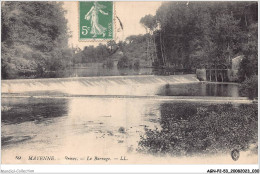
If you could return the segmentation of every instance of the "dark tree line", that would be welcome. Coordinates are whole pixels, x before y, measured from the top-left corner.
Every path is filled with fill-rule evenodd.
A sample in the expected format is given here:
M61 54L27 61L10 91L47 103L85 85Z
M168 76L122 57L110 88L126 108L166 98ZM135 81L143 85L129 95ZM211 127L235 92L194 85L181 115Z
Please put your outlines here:
M241 55L245 57L243 66L246 67L240 74L241 78L250 76L257 73L257 22L258 18L257 14L257 2L165 2L157 11L155 16L148 15L142 18L140 22L146 27L150 34L152 34L156 45L154 49L157 54L153 58L156 66L175 66L188 69L199 68L209 68L223 64L229 68L231 67L232 58ZM148 40L148 46L151 41Z
M127 68L143 66L168 67L174 67L191 70L198 68L208 68L215 67L221 64L229 68L231 67L232 58L242 55L244 56L240 66L239 75L241 82L257 73L257 37L258 33L257 22L258 18L257 14L257 2L164 2L157 11L155 16L149 15L144 16L140 21L147 31L145 35L130 36L123 41L116 42L111 40L105 44L101 44L96 47L92 46L88 46L81 50L67 47L69 36L67 26L67 22L64 15L66 13L62 7L62 3L56 2L2 2L2 15L1 19L2 23L1 27L2 35L1 45L2 78L16 78L29 76L38 77L53 77L62 76L59 72L67 71L66 69L76 64L80 64L92 62L103 62L107 66L112 65L111 61L118 60L120 67Z
M146 45L146 38L151 36L148 34L144 35L133 35L126 38L125 41L119 41L117 44L114 40L110 41L109 41L105 44L100 44L96 47L92 46L87 46L82 50L75 54L73 61L74 64L80 64L96 62L104 63L108 68L110 63L111 65L111 61L116 60L118 61L118 68L139 68L139 66L151 66L151 61L146 55L147 48Z
M69 38L67 26L67 21L64 16L65 12L62 7L62 3L58 2L2 2L1 21L2 21L1 30L2 38L1 43L2 53L1 51L2 75L2 79L12 78L35 77L44 77L57 76L59 71L63 71L65 69L71 64L72 50L68 48L68 38Z
M164 2L157 11L155 16L148 15L142 18L140 22L146 27L148 31L154 37L151 37L155 44L154 48L150 48L152 53L154 49L157 54L153 55L154 65L158 67L168 67L178 69L186 69L190 70L199 68L212 69L216 69L221 66L222 67L231 68L232 64L232 59L238 56L242 56L243 58L239 65L238 76L238 80L243 83L240 86L240 91L251 99L257 97L258 81L258 47L257 43L258 39L258 2ZM151 39L147 39L147 47L150 45ZM147 54L148 58L151 54Z
M93 46L85 46L83 50L79 50L75 55L73 58L73 63L76 64L88 63L97 62L101 62L105 61L109 59L115 54L119 47L118 46L114 40L110 40L112 41L109 41L105 44L100 43L99 45L95 47Z

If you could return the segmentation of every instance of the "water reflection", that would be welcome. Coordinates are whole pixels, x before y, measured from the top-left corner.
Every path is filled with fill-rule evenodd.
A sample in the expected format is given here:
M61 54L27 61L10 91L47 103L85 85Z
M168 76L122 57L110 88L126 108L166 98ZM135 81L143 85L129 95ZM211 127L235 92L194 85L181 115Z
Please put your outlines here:
M2 115L2 129L1 144L3 149L7 146L20 147L20 145L30 141L33 142L38 135L38 138L42 138L45 137L40 135L45 134L49 139L51 134L53 134L53 130L45 129L50 125L55 123L55 119L67 115L68 110L68 101L65 99L43 98L2 98L1 117ZM38 143L44 141L41 139L35 142L33 146L40 146L49 145L50 140L45 140L44 139L45 143Z
M250 143L256 143L257 137L257 105L242 105L236 106L229 104L225 105L207 104L196 104L192 102L181 102L177 101L173 102L138 98L93 98L89 97L57 98L30 98L2 98L2 159L8 160L10 155L14 152L18 152L25 156L32 155L54 155L63 159L64 154L79 157L86 155L96 155L113 157L117 157L123 155L141 155L144 153L153 154L189 155L199 153L218 153L219 150L228 150L234 148L241 150L247 149ZM137 160L132 157L132 161ZM68 163L68 161L63 161L63 163Z
M144 127L153 128L158 125L159 116L158 103L154 101L135 99L99 98L80 97L63 99L57 98L29 98L3 98L2 121L2 153L7 156L14 151L23 149L23 153L31 153L33 147L34 154L39 154L52 152L52 155L58 154L62 151L65 154L75 154L79 156L82 154L105 155L104 154L124 154L135 150L140 136L143 132Z
M32 98L2 98L2 110L1 114L2 118L2 123L5 124L19 124L24 122L33 121L37 123L41 123L43 121L57 117L65 116L67 114L68 102L66 99L43 98L34 98L30 97Z
M165 154L169 154L175 156L188 156L196 154L210 154L230 152L232 149L247 150L250 144L257 143L257 105L242 105L236 106L229 104L214 105L210 104L180 103L163 103L160 108L161 114L161 119L160 121L161 129L155 129L145 128L145 134L141 136L139 143L138 151L142 153L148 153L160 155Z
M228 84L214 83L193 83L189 84L182 84L166 85L159 90L158 95L169 96L215 96L234 97L238 97L240 96L239 92L238 85L233 83Z
M115 76L134 75L148 75L153 74L153 68L117 68L117 66L115 65L111 67L104 67L103 63L89 63L82 67L75 67L70 69L65 76L68 77L83 77L102 76Z

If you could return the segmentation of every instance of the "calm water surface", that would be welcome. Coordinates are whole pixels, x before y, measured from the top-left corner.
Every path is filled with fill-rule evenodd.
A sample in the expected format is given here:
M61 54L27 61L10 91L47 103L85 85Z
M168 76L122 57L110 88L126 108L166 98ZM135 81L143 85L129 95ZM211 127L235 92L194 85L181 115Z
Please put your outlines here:
M89 63L82 67L77 67L71 68L68 72L66 76L69 77L83 77L102 76L116 76L135 75L149 75L154 74L154 72L153 68L141 68L137 69L131 68L125 68L123 69L117 68L117 64L115 63L113 67L109 68L103 66L103 63Z
M96 97L65 97L63 98L51 96L44 97L24 97L26 98L6 97L2 98L2 157L4 163L8 163L12 161L9 157L16 154L27 156L31 154L36 155L53 155L62 163L69 163L72 161L67 161L64 156L78 157L85 157L91 155L98 155L103 157L118 158L121 156L127 156L130 163L134 163L143 158L152 159L156 156L163 162L163 159L157 156L165 155L171 155L176 163L183 163L176 156L188 157L184 163L194 163L192 155L218 154L232 163L230 152L233 148L237 148L242 151L241 156L246 156L246 158L242 158L240 162L252 163L257 157L252 155L257 154L255 133L253 132L242 141L238 140L238 135L227 131L215 136L217 126L211 125L214 129L205 128L194 127L198 122L202 126L212 122L215 118L211 113L217 113L226 109L228 113L248 113L247 108L253 107L253 104L224 104L219 109L219 104L213 103L199 103L187 101L173 101L149 99L138 98ZM158 90L157 95L166 96L221 96L238 97L239 95L237 86L233 84L229 85L225 84L209 84L196 83L187 85L167 85L163 86ZM229 121L230 125L226 125L229 129L236 130L237 125L243 127L244 120L237 120L238 117L231 115ZM221 119L216 119L217 124L225 124L219 122L228 118L228 114ZM225 133L225 137L233 138L234 142L222 138ZM199 120L204 114L210 114L200 121ZM254 122L249 122L250 127L255 126ZM250 112L252 117L257 120L254 116L254 112ZM244 131L252 131L249 129ZM250 159L247 155L251 155ZM210 161L209 159L201 158ZM202 132L205 130L209 132Z
M159 89L158 95L167 96L212 96L233 97L237 97L241 96L239 92L238 85L239 84L231 83L223 83L225 84L219 83L194 83L192 84L187 84L166 85Z

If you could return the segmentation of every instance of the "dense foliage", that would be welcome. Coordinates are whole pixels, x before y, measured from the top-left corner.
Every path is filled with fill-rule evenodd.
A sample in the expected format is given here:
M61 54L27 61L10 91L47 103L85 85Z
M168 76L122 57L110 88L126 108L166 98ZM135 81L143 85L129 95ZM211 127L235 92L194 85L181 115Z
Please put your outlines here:
M239 78L241 82L247 77L257 74L257 22L258 18L257 13L257 2L168 2L164 2L157 11L155 16L147 15L141 18L140 22L146 30L148 34L135 36L130 36L123 42L117 43L118 47L123 53L123 55L117 55L117 59L123 56L126 61L132 60L132 62L138 60L141 66L151 66L153 61L153 66L162 67L172 67L189 70L199 68L215 68L221 65L231 69L232 58L243 55L244 59L239 70ZM90 56L85 56L86 60L91 61ZM101 58L106 60L106 56ZM100 60L98 57L96 60Z
M65 12L62 7L62 3L58 2L3 2L2 5L1 17L2 25L1 24L2 35L1 46L2 50L1 54L2 72L2 79L11 78L16 78L25 76L42 77L50 76L50 74L57 75L59 70L60 71L64 70L70 63L70 59L72 56L72 51L68 47L68 40L67 21L64 16Z
M157 155L169 154L174 156L187 155L217 153L230 153L232 149L244 150L248 149L250 144L257 143L257 127L258 113L257 104L245 105L240 105L239 107L235 107L231 104L209 105L183 103L161 104L161 120L160 122L161 128L153 129L146 129L145 135L140 138L138 150L143 153L149 153Z
M247 96L250 99L254 99L258 97L258 76L254 75L256 76L253 76L249 78L248 78L240 84L240 89L239 87L240 92L243 96Z
M92 46L85 46L83 50L79 50L78 53L76 53L73 59L73 63L76 64L84 63L97 62L102 62L106 60L111 59L111 57L118 49L118 47L114 40L107 42L107 44L103 44L101 43L97 46L96 47Z
M158 56L162 65L170 64L179 66L180 65L186 68L209 68L213 66L217 66L223 64L231 68L231 59L238 55L244 55L249 58L250 57L251 61L257 62L257 2L175 2L168 2L162 4L154 17L161 28L156 33L158 53Z
M81 51L80 51L75 55L73 60L74 64L78 64L96 62L102 62L106 65L110 63L111 61L116 60L118 61L118 67L120 68L124 68L139 67L139 65L144 66L151 66L151 60L148 59L146 55L146 41L147 35L138 35L136 36L131 36L127 37L125 41L121 41L118 43L114 42L116 41L110 41L106 43L108 44L100 44L96 47L92 46L87 46Z
M240 64L238 76L239 76L239 81L241 82L245 80L246 79L258 74L258 47L257 43L258 37L257 38L258 34L257 35L258 30L257 23L250 25L250 27L248 29L248 34L247 32L248 38L248 42L244 44L242 48L244 56L245 56L243 60L242 60Z
M87 46L82 50L68 49L68 35L67 22L64 16L65 12L62 7L62 3L58 2L6 2L2 3L2 26L2 38L1 42L2 52L2 78L14 78L30 76L37 77L42 77L59 76L61 72L65 71L70 65L83 64L91 62L103 62L104 66L111 67L114 61L119 61L118 67L130 68L133 67L165 67L190 72L198 68L215 68L222 64L229 69L231 66L232 58L243 55L244 59L241 63L238 74L240 82L257 74L257 68L258 56L257 47L258 27L257 2L176 2L164 2L159 8L154 16L148 15L141 18L140 22L148 32L144 35L130 36L123 41L116 42L112 41L96 46Z

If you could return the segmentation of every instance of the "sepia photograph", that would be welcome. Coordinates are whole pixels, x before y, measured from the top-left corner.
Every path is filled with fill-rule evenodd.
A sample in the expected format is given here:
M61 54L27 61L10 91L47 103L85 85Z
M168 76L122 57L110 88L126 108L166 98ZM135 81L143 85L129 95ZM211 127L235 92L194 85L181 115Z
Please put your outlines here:
M258 164L258 1L102 1L1 1L1 164L128 164L177 164L186 165L201 164ZM258 173L260 168L242 173Z

